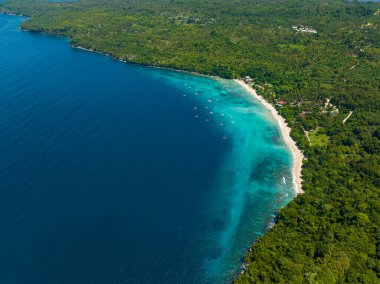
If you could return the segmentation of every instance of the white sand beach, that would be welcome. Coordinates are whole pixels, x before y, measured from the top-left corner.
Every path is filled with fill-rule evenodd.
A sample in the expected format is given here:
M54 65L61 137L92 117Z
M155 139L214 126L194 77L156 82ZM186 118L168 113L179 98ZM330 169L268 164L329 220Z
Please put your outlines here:
M303 153L299 150L295 142L290 135L291 130L286 123L284 118L281 116L279 114L273 105L268 102L261 96L256 93L256 90L241 80L233 80L236 82L246 89L246 90L262 103L271 113L278 123L282 136L284 140L291 152L293 157L293 181L296 193L299 194L303 193L302 188L302 176L301 172L302 168L302 164L304 157Z

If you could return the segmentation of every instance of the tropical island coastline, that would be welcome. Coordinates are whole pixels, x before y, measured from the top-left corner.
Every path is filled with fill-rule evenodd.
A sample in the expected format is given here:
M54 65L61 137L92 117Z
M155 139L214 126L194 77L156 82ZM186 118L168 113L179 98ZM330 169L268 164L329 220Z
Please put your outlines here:
M280 115L272 104L267 101L264 97L260 96L252 86L248 84L241 79L233 79L236 83L243 87L246 91L257 99L271 114L278 124L279 129L282 137L290 152L293 160L292 165L292 181L294 186L294 190L297 195L305 192L302 189L302 164L305 157L302 151L297 147L296 142L292 138L290 134L292 130L286 122L284 117ZM152 68L156 68L175 71L178 72L183 72L197 76L204 76L212 78L215 78L216 76L209 75L196 72L189 71L167 67L156 66L152 65L138 64L117 57L110 54L95 50L90 48L86 48L82 46L77 46L73 44L70 44L71 47L77 49L89 52L93 52L99 54L107 56L124 63L140 65L145 67Z
M279 212L273 229L255 242L246 257L247 270L237 278L236 283L259 282L273 282L296 283L318 281L328 283L357 282L375 283L380 276L377 234L379 226L379 124L379 41L379 3L349 1L313 2L315 9L299 1L276 3L265 1L240 6L224 1L217 7L207 3L205 9L194 9L193 3L187 3L177 10L178 6L159 1L157 5L151 2L140 4L124 4L116 0L105 11L103 2L94 0L76 4L48 4L40 2L11 0L5 10L30 15L32 20L23 23L23 30L62 35L71 39L73 44L103 51L116 59L142 65L217 76L228 79L239 78L248 75L264 88L256 90L271 102L287 102L278 111L292 129L292 137L306 158L303 167L303 184L296 187L303 192ZM294 30L293 27L303 26L317 33ZM123 17L116 10L125 6L124 13L129 17ZM65 18L76 19L68 24ZM63 16L49 18L54 13ZM61 9L66 6L78 9ZM79 19L87 19L82 24ZM298 179L301 184L301 174Z
M274 148L269 148L270 161L276 154L277 150L285 154L284 157L283 164L281 163L282 159L279 159L272 171L268 171L269 175L274 177L273 173L276 173L277 165L281 165L284 167L278 166L279 171L279 175L276 175L277 186L274 187L279 194L279 198L275 200L275 202L268 201L269 205L282 203L284 205L273 205L273 210L271 206L267 206L272 210L263 216L269 216L263 221L267 224L260 225L260 229L263 228L263 233L265 233L268 228L269 218L271 218L271 223L273 222L274 212L278 210L284 206L286 199L286 203L290 201L294 197L293 190L294 190L293 185L290 181L291 179L291 173L289 160L290 153L283 141L280 141L281 147L278 147L278 127L276 123L273 123L273 119L263 106L261 104L252 103L253 99L251 99L247 92L240 87L238 83L231 80L225 80L218 77L201 74L197 73L172 69L168 69L177 71L175 72L157 71L158 74L162 74L165 76L171 76L174 74L175 77L196 77L194 76L188 76L188 74L195 75L200 78L194 79L199 82L198 86L202 88L202 81L210 81L210 86L221 86L215 90L217 90L216 94L220 97L222 93L230 93L224 90L231 90L233 94L237 94L238 101L241 97L241 100L247 103L242 105L243 109L248 108L251 110L258 108L260 113L264 110L265 116L250 114L254 112L239 111L239 107L236 108L236 111L244 116L252 118L253 117L260 117L264 121L269 123L270 133L271 135L273 133L276 138L276 142ZM76 57L86 57L96 60L102 58L100 61L104 61L108 64L113 64L120 68L123 64L113 63L114 60L120 60L111 55L100 52L79 47L79 49L89 52L101 54L103 56L88 56L81 52L70 51L70 48L67 48L69 54L71 54ZM256 138L249 141L260 140L259 133L261 132L251 131L243 131L249 136L254 135ZM237 127L239 125L244 125L237 115L233 114L234 120L239 123L234 124L234 123L229 124L231 128ZM38 39L50 38L54 41L63 39L61 38L37 36ZM283 173L289 181L287 184L285 182L281 183L281 177ZM238 262L240 263L243 253L242 253L234 259L236 259L235 263ZM236 101L226 105L229 109L234 110L233 104L237 102ZM258 123L248 123L247 126L251 125L250 129L254 129L254 125L262 125ZM257 149L252 151L254 152L260 149L260 147L249 147L245 149ZM208 97L211 98L214 103L223 98L218 98ZM183 80L180 88L188 88ZM64 40L61 44L67 47L68 40ZM254 241L257 238L248 237L248 242ZM150 70L145 70L149 73L156 73L156 71ZM235 96L226 96L224 100L227 100ZM233 134L227 138L233 142ZM167 69L169 68L154 67L150 67L156 69ZM9 21L21 21L24 19L13 19ZM248 154L246 157L255 157L255 155ZM183 76L176 73L178 72L186 73ZM257 175L255 180L260 180L260 175ZM103 55L110 57L111 60L106 59ZM271 144L272 139L268 139L268 144ZM247 242L245 242L244 253L247 248L246 246ZM143 68L136 67L138 70L150 68ZM214 113L222 111L218 106L218 110ZM223 115L224 110L219 114ZM135 69L132 65L130 69ZM243 149L246 147L236 147ZM31 37L35 37L34 35L30 35ZM250 216L254 216L254 214L250 214ZM21 30L16 31L21 33ZM224 114L227 118L227 113ZM212 242L217 244L219 242ZM9 17L5 17L6 20ZM14 16L9 18L15 18ZM237 269L235 273L238 273ZM252 166L251 162L249 165ZM129 69L128 67L124 69ZM239 94L244 94L241 96ZM263 131L269 130L267 129ZM257 151L262 153L261 151Z
M295 141L291 138L290 134L292 129L288 126L283 116L280 115L272 104L271 104L261 96L257 94L256 90L242 80L238 79L234 79L234 81L241 85L241 86L253 96L270 112L273 117L277 122L280 130L281 135L291 154L293 159L293 167L292 171L293 175L293 181L294 187L296 194L300 194L304 193L302 189L302 164L304 157L303 153L297 146Z

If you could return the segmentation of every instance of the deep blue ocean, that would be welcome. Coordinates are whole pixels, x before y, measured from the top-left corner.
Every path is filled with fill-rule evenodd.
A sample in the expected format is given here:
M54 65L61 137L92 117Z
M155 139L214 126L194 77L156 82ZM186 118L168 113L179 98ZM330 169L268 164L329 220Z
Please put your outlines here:
M266 231L272 222L275 211L289 202L295 195L291 179L291 156L281 137L276 123L267 110L233 81L210 78L172 71L129 65L102 55L71 48L67 39L23 32L18 28L24 18L0 14L0 283L224 283L228 283L240 271L242 258L252 242Z

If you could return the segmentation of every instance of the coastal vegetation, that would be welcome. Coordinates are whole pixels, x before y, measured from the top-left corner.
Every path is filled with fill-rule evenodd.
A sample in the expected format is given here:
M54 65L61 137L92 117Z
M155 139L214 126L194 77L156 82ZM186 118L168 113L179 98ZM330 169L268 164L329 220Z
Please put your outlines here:
M216 0L212 1L158 0L125 1L121 0L84 0L68 2L52 2L41 0L6 0L0 7L3 12L29 15L29 19L21 25L27 31L67 36L73 45L103 52L128 62L173 68L230 78L250 77L258 93L273 103L292 129L291 135L306 157L303 168L303 193L278 213L274 228L255 242L245 258L246 271L236 278L236 283L379 283L380 273L380 53L380 3L332 0L288 0L282 1L268 0L240 1ZM351 116L343 123L351 111Z

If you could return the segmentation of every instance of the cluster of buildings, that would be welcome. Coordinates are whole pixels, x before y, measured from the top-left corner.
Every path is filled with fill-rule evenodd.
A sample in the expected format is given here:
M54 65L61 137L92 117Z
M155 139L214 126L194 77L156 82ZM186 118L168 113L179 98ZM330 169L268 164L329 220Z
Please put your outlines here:
M329 113L330 115L335 116L339 114L339 109L330 102L330 99L327 99L325 103L321 108L320 112L323 113ZM289 103L289 106L292 108L297 106L300 107L304 105L305 108L305 104L308 105L307 101L300 100L298 101L294 101ZM314 112L306 108L298 115L303 118L313 113ZM241 79L247 84L251 84L250 85L254 84L254 80L249 76L246 76ZM275 103L276 106L281 108L287 105L288 104L286 101L282 100L277 100ZM263 90L266 89L262 86L256 84L253 86L257 89L261 89ZM271 91L269 91L269 94L271 94Z
M317 32L318 31L314 29L309 27L306 27L302 25L297 25L299 26L292 26L292 29L297 32L312 33L316 34Z

